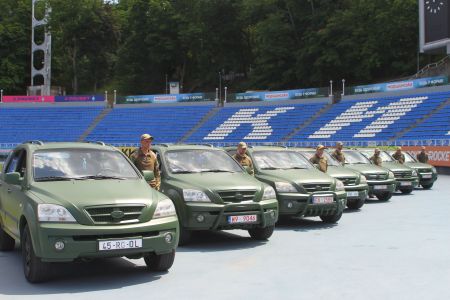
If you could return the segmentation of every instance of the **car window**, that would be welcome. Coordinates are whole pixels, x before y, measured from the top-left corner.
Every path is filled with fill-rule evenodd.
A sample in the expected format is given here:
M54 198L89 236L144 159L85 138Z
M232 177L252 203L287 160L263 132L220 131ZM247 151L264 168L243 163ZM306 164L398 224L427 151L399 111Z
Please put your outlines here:
M119 151L102 150L92 149L52 149L50 150L42 150L36 151L33 155L33 176L36 181L46 181L58 178L73 178L77 179L89 177L116 177L132 179L138 178L138 175L132 166Z
M366 156L357 151L345 151L345 159L347 164L370 164L370 162Z
M324 156L327 160L327 164L330 166L341 166L339 162L334 159L329 153L324 151ZM309 150L305 151L301 151L300 153L304 155L308 160L315 155L315 151L313 150Z
M7 171L4 173L8 173L17 172L18 167L21 156L22 151L20 150L18 150L14 152L12 157L9 162L5 170Z
M315 168L305 157L298 153L294 151L270 151L262 150L260 151L253 151L253 160L257 168L262 169L310 169Z

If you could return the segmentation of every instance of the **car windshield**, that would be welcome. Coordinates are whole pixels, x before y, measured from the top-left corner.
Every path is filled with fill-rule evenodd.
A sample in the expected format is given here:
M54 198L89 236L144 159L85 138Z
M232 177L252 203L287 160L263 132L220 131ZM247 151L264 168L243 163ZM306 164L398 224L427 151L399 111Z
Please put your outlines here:
M264 170L265 169L310 169L314 167L305 157L298 153L294 151L254 151L253 154L254 162L257 168Z
M33 155L33 172L35 181L52 181L78 179L78 180L87 179L138 179L138 174L129 162L121 153L117 151L90 149L53 149L51 150L44 150L36 151Z
M380 151L380 157L381 157L383 162L390 162L395 161L388 153L384 151Z
M191 173L214 172L243 172L242 167L225 152L220 150L190 149L188 150L173 150L169 151L164 154L168 168L171 173Z
M346 164L370 164L370 162L366 156L357 151L345 151L345 160Z
M327 160L327 164L330 166L341 166L339 162L334 159L329 153L324 151L324 156ZM299 152L304 155L308 160L315 155L315 151L313 150L307 150L305 151L303 150Z
M413 156L412 156L407 152L402 152L403 155L404 153L405 158L405 162L412 163L417 162ZM392 156L392 155L396 153L394 152L390 152L389 154Z

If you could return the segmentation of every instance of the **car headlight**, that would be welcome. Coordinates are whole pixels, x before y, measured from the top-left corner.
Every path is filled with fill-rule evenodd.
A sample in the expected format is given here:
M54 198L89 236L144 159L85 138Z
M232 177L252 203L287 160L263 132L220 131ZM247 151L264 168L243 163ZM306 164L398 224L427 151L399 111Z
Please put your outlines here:
M188 202L211 202L211 201L207 195L203 192L198 190L188 189L184 189L183 192L183 196L185 201Z
M336 191L345 191L345 187L343 182L337 179L336 180Z
M167 217L176 215L176 212L175 207L173 203L170 199L165 199L158 202L153 217L154 219L159 218Z
M360 175L360 184L366 184L367 182L367 180L365 176L364 175Z
M412 176L416 177L417 175L418 177L418 174L416 170L413 170L412 172Z
M286 193L293 193L297 192L297 189L291 184L287 182L275 182L275 187L277 191L277 192Z
M435 167L432 167L432 171L433 173L437 173L437 171Z
M41 222L59 222L63 223L65 222L76 223L75 219L65 207L59 205L49 204L38 204L37 211L38 216L38 220Z
M391 179L395 179L395 176L393 172L391 171L389 171L389 173L388 178Z
M265 187L263 195L262 200L275 199L276 199L276 195L275 190L270 186L266 186L268 187Z

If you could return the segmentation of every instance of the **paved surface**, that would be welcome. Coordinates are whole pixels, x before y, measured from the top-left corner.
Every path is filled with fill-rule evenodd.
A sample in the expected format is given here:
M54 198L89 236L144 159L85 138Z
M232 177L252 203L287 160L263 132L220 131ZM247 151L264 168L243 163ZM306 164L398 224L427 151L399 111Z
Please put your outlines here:
M245 231L231 231L219 233L204 233L196 236L191 246L178 249L177 256L173 268L167 273L148 273L143 260L111 259L82 263L58 265L58 278L44 284L32 285L26 282L22 272L19 251L0 254L0 299L170 299L385 299L450 299L450 176L440 176L436 185L430 191L416 190L409 196L397 195L388 202L369 201L359 212L346 211L338 225L325 225L316 218L297 220L279 225L271 240L267 243L251 241Z

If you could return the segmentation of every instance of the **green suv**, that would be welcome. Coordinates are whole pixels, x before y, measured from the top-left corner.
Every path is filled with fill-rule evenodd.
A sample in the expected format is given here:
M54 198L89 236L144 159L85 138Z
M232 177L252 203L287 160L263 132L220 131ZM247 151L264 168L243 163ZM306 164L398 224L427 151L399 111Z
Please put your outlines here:
M418 186L418 176L417 171L405 165L399 163L394 159L385 151L380 151L380 156L382 160L382 167L383 167L393 172L396 182L396 190L400 190L404 194L410 194L414 188ZM361 149L360 152L368 158L369 158L373 155L374 151L373 149Z
M304 157L296 151L287 149L282 147L256 146L247 149L247 153L253 161L255 176L257 179L270 185L275 189L279 203L280 211L280 216L287 217L300 217L319 216L324 222L331 223L337 222L341 217L346 204L347 199L344 185L341 181L319 171ZM236 152L234 148L227 148L228 153L232 155Z
M435 167L429 164L419 162L412 156L407 152L402 152L405 156L405 165L413 169L418 173L419 179L419 184L425 189L431 189L434 183L437 179L438 175ZM389 154L392 156L396 151L389 151Z
M345 167L359 172L365 176L369 187L369 196L373 195L377 197L380 201L386 201L390 199L395 191L396 187L396 183L394 173L385 168L374 165L370 162L368 158L356 150L343 150L346 159L345 163Z
M207 146L197 145L162 145L153 146L152 149L157 155L161 171L161 191L173 200L179 217L181 231L180 244L186 244L189 240L193 231L202 230L213 230L242 229L247 230L252 238L258 240L266 240L271 236L274 230L274 226L278 218L278 203L273 188L257 180L252 176L223 150Z
M347 207L351 209L359 209L364 205L365 201L368 196L369 187L366 180L365 176L358 171L343 167L340 163L333 158L328 152L324 152L324 156L326 157L328 164L327 174L343 182L347 196ZM315 155L315 150L311 149L303 148L291 148L294 150L298 151L304 155L308 160Z
M14 250L15 240L20 241L25 277L29 282L40 282L47 279L51 269L51 262L68 262L78 259L86 259L104 257L113 257L144 258L149 270L164 271L172 267L179 236L179 226L174 205L168 197L149 187L146 180L151 180L154 176L152 172L140 173L121 151L101 143L44 143L37 140L20 145L13 150L4 164L0 180L0 251Z

